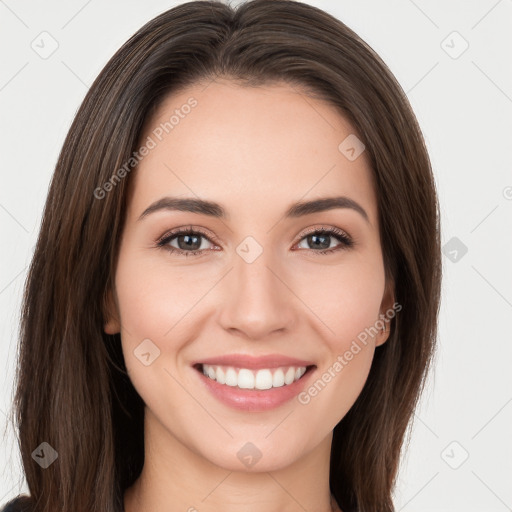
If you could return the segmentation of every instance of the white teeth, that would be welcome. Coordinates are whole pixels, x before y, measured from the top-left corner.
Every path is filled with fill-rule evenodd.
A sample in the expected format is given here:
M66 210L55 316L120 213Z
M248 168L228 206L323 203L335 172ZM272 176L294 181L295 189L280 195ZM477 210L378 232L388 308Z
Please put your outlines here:
M224 371L221 367L218 367L216 373L213 378L217 380L219 383L224 384L226 383L226 375Z
M256 374L255 384L255 388L261 390L266 389L270 389L273 385L273 379L271 371L266 369L262 369L264 370L259 370Z
M262 369L255 371L249 369L241 368L237 370L233 367L226 367L202 364L202 368L203 374L211 379L223 384L234 387L236 386L242 389L252 389L265 390L274 387L280 387L284 385L288 385L300 379L306 371L307 367L283 367L275 369Z
M255 385L255 377L253 372L247 369L240 369L238 373L238 387L245 389L254 389Z
M279 387L283 386L285 382L284 373L282 369L278 369L278 370L274 372L272 380L272 386L275 387Z
M287 371L285 375L285 384L289 385L290 384L294 381L295 375L295 368L291 367L287 370Z
M227 372L226 373L226 380L225 384L231 386L237 386L238 379L237 374L233 368L228 368Z

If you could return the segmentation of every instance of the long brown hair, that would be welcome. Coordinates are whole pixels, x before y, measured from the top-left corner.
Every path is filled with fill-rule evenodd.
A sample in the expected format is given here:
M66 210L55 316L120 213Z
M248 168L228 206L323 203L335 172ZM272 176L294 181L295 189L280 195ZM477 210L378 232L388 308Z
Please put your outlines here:
M345 24L318 8L290 0L252 0L233 8L219 1L192 1L168 10L147 23L120 48L97 77L79 109L63 145L50 186L39 235L24 292L14 408L23 465L30 494L24 501L32 512L122 512L123 493L140 475L144 460L143 431L143 403L127 376L119 335L106 335L103 330L108 292L112 289L130 179L135 169L113 182L113 175L126 164L137 150L144 122L168 94L195 83L222 77L250 87L283 81L333 105L350 122L366 146L377 194L380 232L386 274L394 283L395 299L403 308L391 323L390 338L376 349L368 380L353 407L334 429L330 471L330 489L343 511L385 512L394 510L392 499L402 446L434 354L441 281L439 210L432 170L421 131L402 88L378 55ZM31 453L45 441L58 452L58 459L45 470L36 463ZM107 193L98 194L98 187L111 182Z

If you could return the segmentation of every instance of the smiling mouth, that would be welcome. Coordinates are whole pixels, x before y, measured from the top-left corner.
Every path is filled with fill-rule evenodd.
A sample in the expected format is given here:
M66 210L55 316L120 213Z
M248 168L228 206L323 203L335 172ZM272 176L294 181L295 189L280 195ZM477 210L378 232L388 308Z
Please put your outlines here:
M221 384L235 388L258 391L289 386L303 378L307 374L316 368L316 365L304 366L284 366L276 368L271 368L251 369L239 367L218 365L199 364L194 365L194 368L208 378Z

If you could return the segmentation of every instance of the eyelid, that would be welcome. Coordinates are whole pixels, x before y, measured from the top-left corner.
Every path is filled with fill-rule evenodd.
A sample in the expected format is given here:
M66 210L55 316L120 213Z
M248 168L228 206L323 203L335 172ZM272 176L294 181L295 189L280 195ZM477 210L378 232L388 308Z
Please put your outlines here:
M183 226L172 229L166 232L156 240L156 245L160 244L167 239L171 237L176 235L190 232L194 232L202 235L209 240L216 243L217 245L221 245L219 239L214 235L206 231L202 228L196 226L190 225L186 225L188 226Z
M340 228L333 226L328 226L322 225L320 226L316 226L309 228L299 234L296 240L296 243L300 241L305 237L311 234L318 232L325 232L332 235L339 235L345 237L353 243L353 238L344 230Z

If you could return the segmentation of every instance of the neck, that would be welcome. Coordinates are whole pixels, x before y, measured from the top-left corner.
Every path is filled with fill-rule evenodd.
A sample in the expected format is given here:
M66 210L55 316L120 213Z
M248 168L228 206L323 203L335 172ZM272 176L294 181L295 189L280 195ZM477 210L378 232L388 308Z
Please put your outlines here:
M145 417L145 459L142 473L133 486L126 491L124 498L125 512L141 512L148 510L155 512L212 512L220 510L224 512L258 512L263 509L267 512L296 512L307 510L325 512L340 511L329 490L329 465L332 434L323 440L310 452L300 459L294 460L287 466L273 470L249 471L234 471L217 466L189 448L177 438L146 408Z

